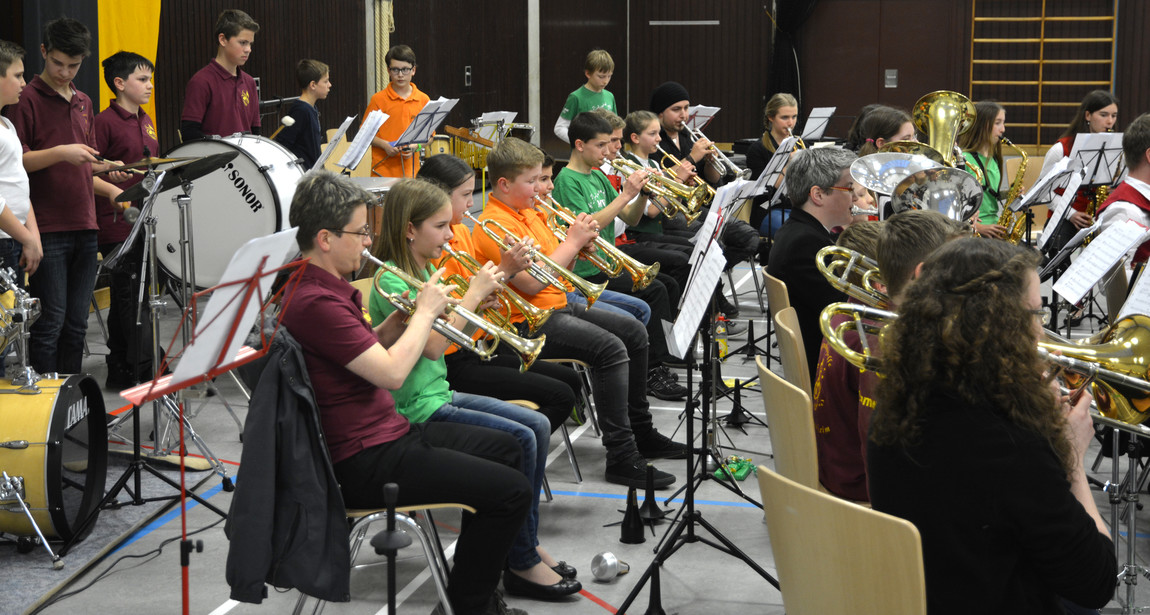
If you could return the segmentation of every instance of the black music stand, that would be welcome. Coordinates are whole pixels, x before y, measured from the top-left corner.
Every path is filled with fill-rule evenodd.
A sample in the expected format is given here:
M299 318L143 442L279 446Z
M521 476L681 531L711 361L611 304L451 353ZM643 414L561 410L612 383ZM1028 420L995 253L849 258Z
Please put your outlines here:
M430 141L436 128L445 120L447 115L457 103L459 99L450 99L440 98L439 100L431 101L414 117L399 138L393 143L394 147L400 148L412 145L422 145ZM402 165L406 176L406 166Z

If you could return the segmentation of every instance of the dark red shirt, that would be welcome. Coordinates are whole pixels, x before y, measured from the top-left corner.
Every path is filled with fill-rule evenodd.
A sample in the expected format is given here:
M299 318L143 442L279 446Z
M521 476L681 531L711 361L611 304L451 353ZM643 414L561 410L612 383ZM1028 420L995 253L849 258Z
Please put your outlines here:
M259 103L254 78L238 68L234 77L218 62L214 60L194 74L187 85L181 121L200 122L203 135L228 136L235 133L248 132L260 126Z
M5 115L13 122L24 152L45 150L60 145L80 143L95 147L94 128L95 111L88 96L72 87L72 99L67 101L37 75L24 90L18 103L4 108ZM30 199L40 233L97 229L91 165L87 163L77 166L64 161L29 174Z
M96 147L106 159L128 163L136 162L144 158L144 147L148 148L152 156L159 156L158 136L152 119L141 109L135 115L114 102L95 118L95 131ZM132 227L120 213L121 207L104 197L97 196L95 204L99 229L97 238L100 245L122 242L127 238ZM143 179L143 175L133 174L128 180L117 185L124 190L135 185Z
M398 439L411 429L407 419L396 413L394 401L389 392L376 386L347 369L346 365L379 341L363 316L361 293L345 281L316 266L305 265L299 284L285 306L282 322L301 345L333 463L346 459L367 448Z

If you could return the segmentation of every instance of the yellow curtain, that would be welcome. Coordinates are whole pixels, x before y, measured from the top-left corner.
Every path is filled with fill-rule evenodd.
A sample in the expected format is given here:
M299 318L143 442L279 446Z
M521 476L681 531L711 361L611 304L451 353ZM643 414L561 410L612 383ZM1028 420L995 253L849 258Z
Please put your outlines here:
M98 0L98 28L99 46L97 63L119 51L130 51L143 56L155 63L158 50L158 38L160 23L161 0ZM103 68L100 72L100 111L106 108L114 96L104 82ZM154 92L151 101L143 109L158 123L155 113L155 98L158 92Z

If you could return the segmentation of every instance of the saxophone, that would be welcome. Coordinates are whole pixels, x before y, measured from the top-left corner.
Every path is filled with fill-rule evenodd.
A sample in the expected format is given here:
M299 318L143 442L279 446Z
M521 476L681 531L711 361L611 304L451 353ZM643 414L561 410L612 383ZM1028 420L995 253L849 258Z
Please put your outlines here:
M1027 211L1014 212L1008 206L1016 200L1022 193L1022 185L1028 162L1028 156L1023 150L1004 137L1001 141L1001 145L1008 147L1016 151L1021 158L1021 163L1013 179L1006 197L1003 203L1003 209L997 223L1006 229L1006 240L1010 243L1016 245L1020 244L1024 232L1027 215Z

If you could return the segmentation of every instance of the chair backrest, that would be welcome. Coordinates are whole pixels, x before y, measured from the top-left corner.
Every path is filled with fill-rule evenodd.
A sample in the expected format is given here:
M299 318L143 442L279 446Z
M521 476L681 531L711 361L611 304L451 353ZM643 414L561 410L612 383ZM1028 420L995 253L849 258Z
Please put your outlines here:
M343 170L337 164L350 146L345 133L337 143L332 155L325 164L323 168L337 173ZM366 177L370 176L371 156L365 156L355 168L350 173L352 177ZM327 138L329 142L338 130L334 128L327 131ZM328 143L325 143L322 148L326 149Z
M769 315L773 318L778 311L790 306L789 293L785 283L769 274L764 270L764 285L766 290Z
M756 360L774 460L777 471L784 476L805 486L817 489L819 484L817 454L812 400L808 394L771 371L758 356Z
M351 281L351 285L361 292L362 300L362 307L367 310L369 306L369 300L370 294L373 288L373 277L367 277Z
M780 357L785 379L799 388L808 395L812 395L812 387L810 369L802 336L797 319L797 313L793 307L786 307L775 314L774 318Z
M908 521L856 505L797 483L760 465L758 475L771 544L780 583L785 611L789 615L823 615L829 613L851 613L857 615L921 615L926 613L925 585L920 536L915 526Z

